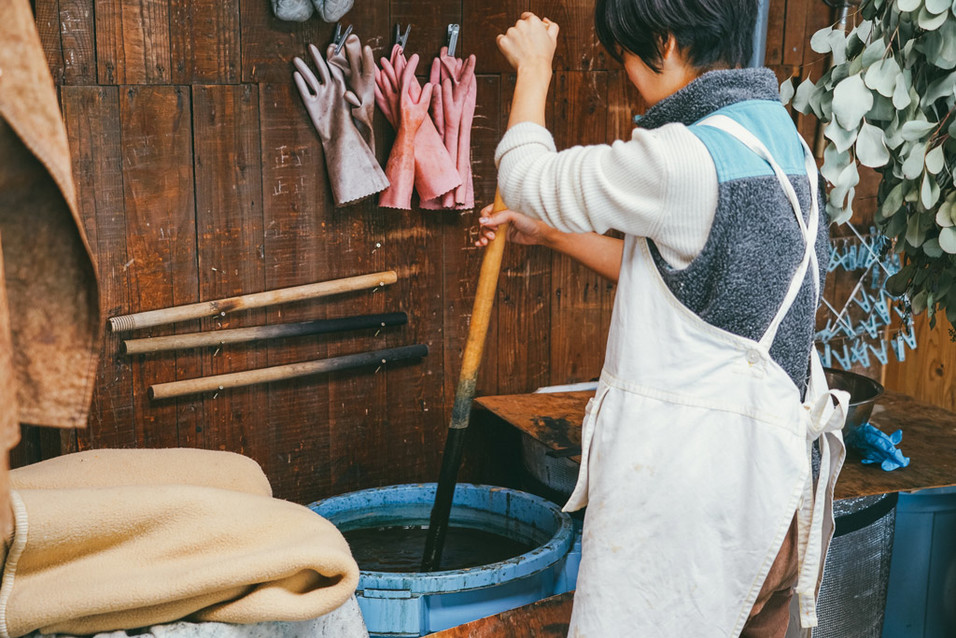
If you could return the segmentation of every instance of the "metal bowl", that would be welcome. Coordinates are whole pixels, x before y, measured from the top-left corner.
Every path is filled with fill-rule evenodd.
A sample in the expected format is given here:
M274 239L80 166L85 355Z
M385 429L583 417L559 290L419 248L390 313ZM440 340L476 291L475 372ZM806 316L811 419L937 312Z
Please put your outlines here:
M884 388L879 382L860 374L832 368L824 368L827 382L830 388L847 391L850 395L850 401L844 432L851 432L868 421L876 401L884 392Z

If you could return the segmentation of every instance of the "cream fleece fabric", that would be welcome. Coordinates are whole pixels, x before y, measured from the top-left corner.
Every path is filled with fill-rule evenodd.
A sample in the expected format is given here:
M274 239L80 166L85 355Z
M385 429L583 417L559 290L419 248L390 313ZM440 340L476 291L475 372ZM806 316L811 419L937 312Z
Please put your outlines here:
M703 248L709 234L718 201L717 176L713 160L702 142L682 124L670 124L651 130L635 128L629 141L574 147L557 152L552 136L545 127L525 121L510 128L499 143L495 156L500 194L508 207L543 221L564 232L604 232L613 229L629 234L653 239L664 258L675 268L685 268Z
M358 580L358 568L343 537L333 525L305 507L271 497L267 482L255 462L230 453L196 450L101 450L63 457L11 472L15 525L0 587L0 638L16 638L32 631L85 634L148 626L184 618L196 622L254 623L273 620L296 621L317 617L342 605L353 593ZM73 471L75 481L64 478Z

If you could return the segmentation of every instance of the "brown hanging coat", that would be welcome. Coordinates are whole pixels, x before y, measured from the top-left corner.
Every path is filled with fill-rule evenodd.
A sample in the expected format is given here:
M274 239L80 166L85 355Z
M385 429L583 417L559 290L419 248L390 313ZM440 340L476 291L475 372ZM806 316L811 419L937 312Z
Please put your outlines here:
M60 427L85 427L91 397L101 334L101 311L94 263L77 210L66 131L58 107L55 91L28 0L5 0L0 3L0 251L3 276L0 280L0 459L0 529L9 530L7 451L19 441L19 423Z

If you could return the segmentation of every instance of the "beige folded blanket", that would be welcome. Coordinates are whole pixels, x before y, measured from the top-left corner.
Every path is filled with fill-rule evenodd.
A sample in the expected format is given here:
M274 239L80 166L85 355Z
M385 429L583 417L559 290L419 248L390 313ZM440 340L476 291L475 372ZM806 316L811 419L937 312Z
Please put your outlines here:
M61 457L11 472L15 525L0 586L0 638L15 638L33 631L85 634L148 626L180 619L241 623L315 618L336 608L353 595L359 572L343 537L330 523L303 506L269 497L268 483L256 464L241 456L223 452L176 450L100 450Z

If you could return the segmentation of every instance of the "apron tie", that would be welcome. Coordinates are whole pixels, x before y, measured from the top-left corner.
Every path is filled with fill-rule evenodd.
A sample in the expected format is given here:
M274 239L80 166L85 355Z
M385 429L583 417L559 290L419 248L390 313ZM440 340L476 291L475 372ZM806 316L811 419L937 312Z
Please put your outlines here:
M824 522L830 514L827 510L832 508L832 503L827 497L827 493L832 491L839 468L832 468L833 460L842 465L843 446L841 430L845 421L849 404L849 393L841 390L828 390L818 395L808 393L810 397L817 396L816 400L810 399L804 405L804 421L806 429L808 452L814 441L820 439L821 460L816 489L814 494L812 471L807 477L802 501L798 516L798 544L799 574L796 589L799 605L801 626L805 628L817 626L818 621L816 611L816 590L822 570L822 556L824 544Z

